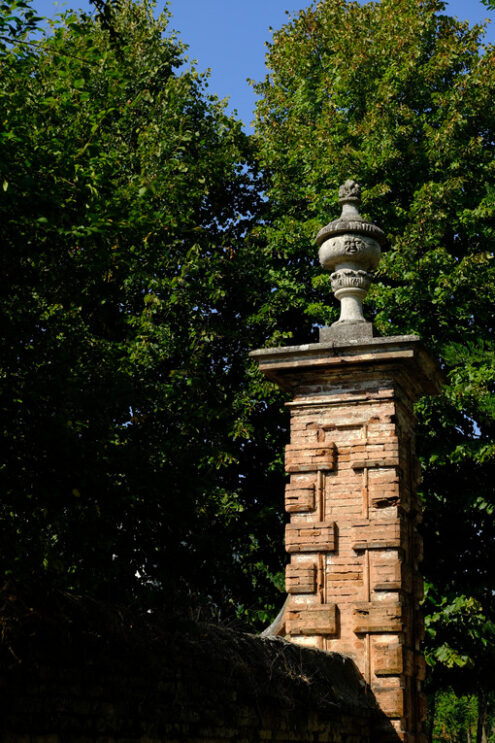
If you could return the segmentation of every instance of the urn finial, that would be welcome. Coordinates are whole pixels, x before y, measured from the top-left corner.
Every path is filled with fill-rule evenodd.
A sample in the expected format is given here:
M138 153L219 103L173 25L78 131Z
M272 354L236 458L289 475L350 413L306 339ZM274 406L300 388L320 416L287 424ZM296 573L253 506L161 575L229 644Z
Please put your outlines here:
M373 336L373 325L364 319L362 303L368 292L373 276L372 272L378 265L381 254L381 248L386 246L386 236L380 228L362 218L358 209L361 198L361 188L355 180L347 180L339 189L339 202L343 209L340 217L323 228L316 237L316 242L319 247L319 259L323 268L332 271L331 278L333 292L341 304L341 314L339 320L331 326L320 330L320 341L336 339L359 339Z
M339 187L339 202L341 205L345 203L353 203L355 202L360 203L361 197L361 188L359 184L355 181L349 178L346 182Z

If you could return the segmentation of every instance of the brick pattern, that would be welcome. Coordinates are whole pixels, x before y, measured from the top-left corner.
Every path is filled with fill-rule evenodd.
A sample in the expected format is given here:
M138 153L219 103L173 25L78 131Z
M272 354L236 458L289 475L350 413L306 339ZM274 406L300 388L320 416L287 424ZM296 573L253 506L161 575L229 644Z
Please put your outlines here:
M315 487L313 483L305 485L304 481L294 484L288 483L286 487L286 494L285 501L286 511L290 513L295 512L306 512L315 510Z
M335 531L334 524L321 522L306 524L302 523L290 524L286 525L285 539L286 549L288 553L297 552L329 552L335 550Z
M292 594L313 594L316 590L316 573L315 566L311 564L307 566L301 565L302 566L288 564L286 567L286 581L287 591Z
M288 611L287 620L287 629L290 635L295 635L311 636L316 634L324 636L333 635L337 632L337 605L329 603L319 607L308 607L302 606L297 609L293 608Z
M418 607L423 583L417 568L422 556L422 543L417 531L421 509L415 492L419 471L414 450L413 400L400 369L360 367L350 369L324 370L305 368L293 383L296 393L291 408L291 439L286 451L286 470L289 476L285 504L291 520L286 529L286 549L290 557L285 580L289 598L285 627L288 638L298 643L351 656L370 685L381 708L390 719L400 738L407 743L423 743L421 728L425 707L420 685L424 675L424 662L419 646L424 631Z
M286 448L285 466L287 473L298 472L310 472L322 470L331 470L334 468L335 454L335 449L333 444L321 445L314 443L302 443L293 445L289 444Z

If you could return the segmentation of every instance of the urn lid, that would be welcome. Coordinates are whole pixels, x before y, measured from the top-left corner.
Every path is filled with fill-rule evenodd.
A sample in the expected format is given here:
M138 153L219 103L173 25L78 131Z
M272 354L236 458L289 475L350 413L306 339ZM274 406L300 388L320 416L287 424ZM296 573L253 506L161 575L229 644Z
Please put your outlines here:
M319 246L328 239L332 237L344 234L357 234L363 236L367 236L377 241L381 247L386 247L387 241L385 234L379 227L363 219L360 214L357 207L361 200L361 189L358 183L353 180L347 180L339 189L339 202L342 206L342 214L338 219L331 222L319 231L316 237L316 243Z

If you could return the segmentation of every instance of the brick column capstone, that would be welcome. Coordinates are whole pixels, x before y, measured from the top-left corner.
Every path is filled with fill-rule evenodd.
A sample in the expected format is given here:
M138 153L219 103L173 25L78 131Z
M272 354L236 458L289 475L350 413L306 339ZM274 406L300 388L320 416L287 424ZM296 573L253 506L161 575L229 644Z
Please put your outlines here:
M439 393L439 375L436 364L426 352L418 336L375 337L373 326L362 317L361 303L371 280L370 268L375 268L385 239L380 229L363 221L354 205L359 202L359 186L349 181L341 190L342 216L319 233L321 264L336 271L331 278L337 293L348 282L350 305L342 301L342 318L330 328L320 329L320 342L301 346L260 350L251 352L265 376L290 392L290 442L286 449L286 470L288 477L284 504L289 517L284 541L289 558L286 570L287 601L277 632L293 642L343 654L353 659L400 738L408 743L421 743L425 705L421 687L426 668L420 645L424 634L419 604L423 594L423 582L419 567L423 551L417 527L421 519L421 506L416 494L419 472L414 443L414 401L426 394Z

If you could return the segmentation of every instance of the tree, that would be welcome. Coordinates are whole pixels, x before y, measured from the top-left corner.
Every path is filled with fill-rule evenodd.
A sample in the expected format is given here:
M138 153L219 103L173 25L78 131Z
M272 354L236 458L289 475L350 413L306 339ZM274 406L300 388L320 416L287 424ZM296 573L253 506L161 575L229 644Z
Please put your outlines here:
M388 233L391 245L380 266L376 284L369 294L367 312L383 335L418 333L441 360L447 382L442 398L418 403L419 449L424 467L425 543L425 573L438 595L435 603L430 592L425 606L436 618L428 639L430 662L435 662L438 684L448 664L441 648L446 636L438 627L451 628L452 611L461 604L477 608L462 615L473 634L450 637L457 644L450 665L474 669L469 682L491 684L491 667L495 645L492 630L480 629L480 616L493 627L495 605L493 600L495 440L493 305L495 298L495 190L492 182L495 147L495 48L482 45L483 29L444 15L445 4L437 0L387 0L362 5L344 0L322 0L297 14L275 34L267 52L268 77L254 87L259 95L256 132L261 167L265 170L268 212L263 230L275 284L270 306L286 329L300 329L336 320L337 306L321 296L329 292L329 279L317 268L307 269L314 260L313 240L319 228L337 215L337 186L351 176L364 186L364 212ZM289 297L293 312L289 322L280 311L280 297Z
M149 607L189 603L227 612L231 601L254 607L266 594L277 566L272 545L280 518L274 508L269 476L261 480L278 447L276 426L268 430L266 405L253 398L247 351L270 335L269 323L255 314L267 290L262 255L246 236L260 203L251 145L238 120L225 114L225 104L207 93L207 77L184 62L185 47L169 29L169 14L153 17L154 5L145 1L118 3L104 19L69 12L53 22L47 34L30 35L28 26L1 46L0 106L3 114L0 147L0 204L3 250L1 277L2 368L1 411L4 454L1 508L3 570L11 584L29 584L90 593L101 598Z

